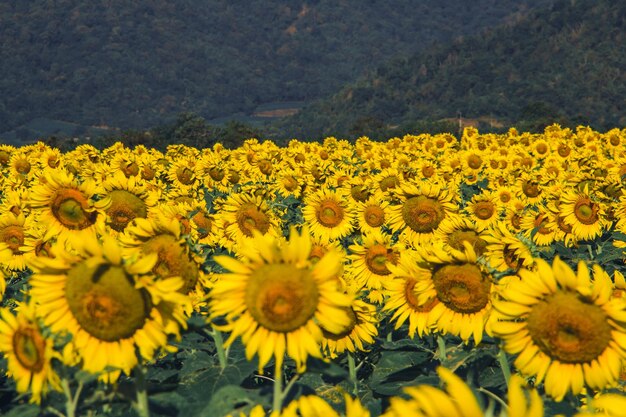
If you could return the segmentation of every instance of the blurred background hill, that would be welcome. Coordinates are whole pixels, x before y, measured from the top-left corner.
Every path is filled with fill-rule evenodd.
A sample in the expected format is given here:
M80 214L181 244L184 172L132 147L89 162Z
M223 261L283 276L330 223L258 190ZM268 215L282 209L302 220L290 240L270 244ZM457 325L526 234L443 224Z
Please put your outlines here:
M438 88L434 67L442 62L417 62L420 56L439 59L449 45L467 45L463 39L490 39L472 37L496 26L512 27L534 15L535 10L551 10L550 0L426 0L366 1L352 0L282 1L160 0L140 1L104 0L82 1L60 0L4 0L0 7L0 139L19 142L47 136L81 136L114 135L126 130L143 130L177 123L183 114L193 113L212 125L243 123L253 127L264 126L278 118L293 115L310 106L294 123L313 119L306 115L324 105L312 102L334 95L333 100L352 92L355 103L368 95L367 88L386 89L385 100L394 99L393 72L409 74L411 65L425 65L431 88ZM383 125L396 122L396 110L403 114L407 98L401 96L396 108L365 112L376 118L393 112L395 120L383 120ZM293 128L270 128L275 137L291 135ZM444 65L446 73L462 69L451 61ZM475 59L458 51L450 60ZM439 94L428 93L424 100L438 99ZM335 122L337 128L355 123ZM583 28L583 39L592 28ZM376 88L364 86L382 81ZM472 94L484 93L476 87ZM482 48L472 43L472 50Z
M453 124L477 126L483 130L497 130L513 125L525 130L540 130L547 125L555 122L566 125L588 124L599 130L626 125L626 3L606 0L557 1L549 9L539 9L505 25L487 30L479 35L459 38L448 44L440 44L407 57L395 58L344 87L329 98L315 102L281 124L281 129L289 135L320 137L335 135L354 137L362 135L389 137L397 133L425 129L454 129Z

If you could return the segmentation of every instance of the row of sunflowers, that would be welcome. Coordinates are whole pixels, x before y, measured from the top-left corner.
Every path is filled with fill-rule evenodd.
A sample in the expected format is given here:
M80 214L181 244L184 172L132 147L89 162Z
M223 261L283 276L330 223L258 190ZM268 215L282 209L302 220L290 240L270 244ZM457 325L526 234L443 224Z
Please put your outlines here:
M131 149L120 143L101 150L86 143L65 154L40 142L18 148L0 144L0 254L2 307L0 313L1 412L10 415L123 415L344 416L463 416L622 415L626 401L623 392L626 358L626 193L626 128L600 133L582 125L574 130L554 125L537 135L511 129L505 134L482 134L468 127L460 139L448 134L409 136L377 142L364 137L353 143L333 138L311 143L292 140L286 148L252 138L234 150L217 144L206 150L171 144L164 153L141 145Z

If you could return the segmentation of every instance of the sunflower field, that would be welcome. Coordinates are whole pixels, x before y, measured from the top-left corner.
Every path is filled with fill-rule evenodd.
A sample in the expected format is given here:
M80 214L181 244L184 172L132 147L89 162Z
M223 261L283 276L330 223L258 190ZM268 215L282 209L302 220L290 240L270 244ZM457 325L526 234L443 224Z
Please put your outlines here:
M1 193L0 204L0 414L4 416L158 416L389 417L422 416L625 416L626 352L626 128L601 133L584 126L572 129L551 125L541 134L519 132L514 128L503 134L484 134L466 127L460 140L449 134L406 136L379 142L363 137L353 143L330 137L319 143L293 140L285 147L251 138L238 148L229 150L218 144L205 149L170 144L165 152L139 145L131 149L120 143L101 150L85 143L66 153L40 142L18 148L0 144Z

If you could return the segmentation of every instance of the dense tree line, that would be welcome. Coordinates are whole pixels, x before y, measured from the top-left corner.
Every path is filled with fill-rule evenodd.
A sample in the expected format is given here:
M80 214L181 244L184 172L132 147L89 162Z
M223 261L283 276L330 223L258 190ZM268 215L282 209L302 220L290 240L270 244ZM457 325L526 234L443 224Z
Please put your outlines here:
M545 125L556 122L568 125L583 124L602 129L625 125L626 69L626 3L606 0L568 0L556 2L550 10L535 12L505 27L490 30L478 36L462 38L448 45L440 45L412 56L394 59L341 90L332 97L308 106L299 114L283 123L281 129L291 135L309 134L320 137L361 131L364 123L386 132L387 127L407 125L415 121L450 119L458 116L481 121L487 129L514 124L524 128L541 130Z
M505 21L515 21L532 8L550 4L552 0L475 0L376 1L344 0L237 1L153 0L147 1L99 0L80 2L67 0L0 1L0 132L11 130L36 118L47 118L87 125L105 125L128 129L141 129L173 121L178 113L195 112L208 120L238 112L249 113L259 104L278 101L311 101L332 93L364 72L393 57L414 53L436 42L447 41Z

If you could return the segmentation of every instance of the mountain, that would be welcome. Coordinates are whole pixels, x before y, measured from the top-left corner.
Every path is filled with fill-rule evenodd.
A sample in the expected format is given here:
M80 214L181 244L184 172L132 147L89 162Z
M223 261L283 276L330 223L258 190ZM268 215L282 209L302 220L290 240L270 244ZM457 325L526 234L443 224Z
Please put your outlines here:
M93 127L142 128L157 125L184 112L193 112L209 120L237 113L248 114L267 103L308 102L332 93L361 74L394 57L415 53L434 43L477 32L488 26L518 19L534 8L551 4L551 0L398 0L391 2L380 0L263 0L139 0L135 1L115 0L3 0L0 5L0 132L20 131L27 136L31 120L52 120L53 126L43 126L43 131L55 130L55 121Z
M282 136L315 138L327 136L355 137L378 132L384 137L395 130L405 130L421 121L456 122L457 118L490 128L541 120L588 124L600 130L626 125L626 3L609 0L568 0L556 2L550 9L535 11L503 26L489 30L479 35L461 38L446 45L439 45L406 58L394 59L343 88L330 97L307 106L298 114L284 121L280 128Z

